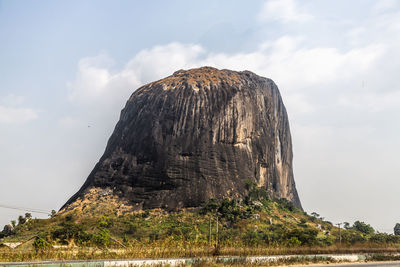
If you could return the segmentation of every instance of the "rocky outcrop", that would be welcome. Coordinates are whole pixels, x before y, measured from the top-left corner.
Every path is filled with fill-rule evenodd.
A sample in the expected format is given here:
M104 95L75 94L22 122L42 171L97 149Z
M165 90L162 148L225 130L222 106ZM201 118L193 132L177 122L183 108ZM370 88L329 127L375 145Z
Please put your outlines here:
M246 194L245 183L246 179L251 179L261 187L265 188L272 198L285 198L301 209L301 205L295 186L292 168L292 145L287 114L278 89L273 81L248 71L240 72L204 67L196 69L181 70L166 78L146 85L135 91L127 102L103 155L80 190L62 207L69 210L77 200L81 201L92 188L101 188L122 199L134 209L162 208L173 209L198 206L211 198L241 198Z
M10 224L8 224L4 226L2 233L3 234L6 236L11 235L14 229L14 227Z

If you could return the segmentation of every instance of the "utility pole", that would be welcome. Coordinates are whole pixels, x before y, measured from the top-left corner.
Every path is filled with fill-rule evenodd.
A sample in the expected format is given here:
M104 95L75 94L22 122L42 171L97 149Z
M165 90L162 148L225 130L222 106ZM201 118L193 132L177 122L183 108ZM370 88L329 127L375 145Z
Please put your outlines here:
M218 239L219 241L218 236L218 232L219 228L218 230L219 225L218 220L218 209L214 210L216 211L216 244L215 248L219 247L218 246Z
M339 242L341 245L341 228L340 227L342 223L337 223L337 224L339 228Z
M212 217L210 214L209 221L209 235L208 239L210 247L212 244L212 230L211 217Z
M219 241L218 236L218 214L217 212L216 225L216 249L218 246L218 239Z

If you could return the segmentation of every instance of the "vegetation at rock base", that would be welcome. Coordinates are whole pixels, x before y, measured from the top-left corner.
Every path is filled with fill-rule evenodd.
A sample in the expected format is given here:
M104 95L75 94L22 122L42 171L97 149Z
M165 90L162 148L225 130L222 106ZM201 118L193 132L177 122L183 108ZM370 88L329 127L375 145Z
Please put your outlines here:
M369 225L363 222L357 221L346 229L341 229L339 238L339 229L315 213L310 215L296 208L284 199L278 200L270 200L265 191L250 183L247 185L248 195L243 200L225 199L219 200L211 199L200 208L169 212L158 209L122 214L114 213L102 214L101 210L97 210L97 215L79 214L75 212L54 216L48 219L32 219L30 215L18 219L17 223L8 234L3 233L3 242L25 242L14 250L0 246L0 261L13 261L35 259L68 259L143 257L164 257L226 255L252 255L326 253L400 251L400 236L377 232Z

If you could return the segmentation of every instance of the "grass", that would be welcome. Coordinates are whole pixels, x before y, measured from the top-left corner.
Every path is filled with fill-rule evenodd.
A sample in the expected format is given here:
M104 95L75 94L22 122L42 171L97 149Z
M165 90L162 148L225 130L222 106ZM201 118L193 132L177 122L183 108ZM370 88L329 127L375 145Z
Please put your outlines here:
M153 244L139 245L125 249L119 248L78 247L65 249L57 249L51 248L38 251L31 247L18 248L13 250L6 248L0 249L0 262L36 261L37 260L82 260L105 259L121 259L144 258L164 258L187 257L210 257L215 256L215 249L211 247L196 247L188 246L185 250L181 247L171 247L161 243L157 242ZM375 255L371 260L378 260L382 259L393 260L398 260L397 258L393 258L392 255L400 252L400 247L365 247L361 246L345 247L332 246L328 247L300 247L294 248L244 247L222 247L218 250L220 255L229 256L237 256L244 257L248 256L285 255L345 254L352 253L357 253Z

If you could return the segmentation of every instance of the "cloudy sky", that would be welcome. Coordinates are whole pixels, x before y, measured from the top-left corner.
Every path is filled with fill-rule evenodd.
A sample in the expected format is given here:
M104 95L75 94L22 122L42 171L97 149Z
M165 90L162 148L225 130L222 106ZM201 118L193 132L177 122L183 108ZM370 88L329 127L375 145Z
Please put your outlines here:
M39 1L0 0L0 204L45 210L59 209L71 195L77 191L103 152L108 138L129 95L141 85L169 75L176 70L206 65L237 70L249 70L274 80L279 87L288 111L293 138L295 180L304 209L308 212L316 211L333 223L360 220L370 223L380 231L391 232L396 222L400 222L398 203L400 203L399 121L400 111L400 2L395 0L309 1L284 0L252 1ZM0 224L4 224L17 217L22 211L0 208ZM36 217L46 216L34 213Z

